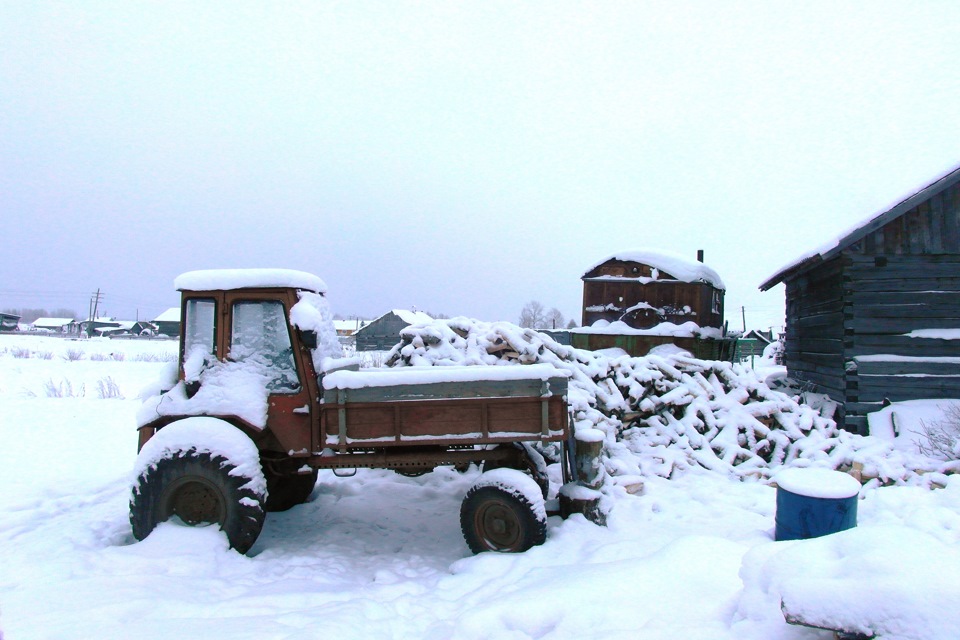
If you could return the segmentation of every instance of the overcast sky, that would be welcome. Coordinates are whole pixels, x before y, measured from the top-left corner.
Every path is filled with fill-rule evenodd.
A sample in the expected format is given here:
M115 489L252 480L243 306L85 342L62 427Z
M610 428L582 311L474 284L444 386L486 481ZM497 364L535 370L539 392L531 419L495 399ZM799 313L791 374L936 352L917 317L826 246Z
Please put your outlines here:
M200 268L285 267L310 271L325 279L335 311L372 317L395 307L513 322L532 298L579 320L584 270L621 249L655 248L695 257L698 248L727 284L727 319L740 329L742 306L751 328L783 324L783 287L762 294L756 287L793 258L815 248L960 163L960 2L921 2L339 3L0 2L0 307L68 307L85 316L92 291L101 289L107 314L150 319L179 301L172 280L181 272Z

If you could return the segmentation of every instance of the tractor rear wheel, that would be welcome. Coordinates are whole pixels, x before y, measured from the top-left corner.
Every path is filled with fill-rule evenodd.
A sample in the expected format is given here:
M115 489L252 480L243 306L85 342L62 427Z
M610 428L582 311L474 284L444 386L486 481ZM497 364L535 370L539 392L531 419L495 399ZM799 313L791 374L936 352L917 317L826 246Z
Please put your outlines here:
M466 543L475 554L487 551L510 552L522 552L543 543L546 538L546 514L543 502L539 497L540 489L533 479L519 471L508 469L499 469L481 475L477 483L468 491L461 505L461 527Z

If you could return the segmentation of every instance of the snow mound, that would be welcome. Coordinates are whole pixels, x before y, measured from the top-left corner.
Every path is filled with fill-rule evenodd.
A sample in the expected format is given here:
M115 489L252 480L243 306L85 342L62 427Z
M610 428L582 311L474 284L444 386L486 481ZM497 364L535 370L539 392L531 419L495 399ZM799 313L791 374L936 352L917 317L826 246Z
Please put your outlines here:
M547 335L504 322L488 323L461 317L405 328L400 341L387 356L386 366L501 366L547 364L570 374L568 400L573 413L575 434L587 429L600 429L605 439L604 461L610 484L635 482L636 476L667 476L699 466L735 477L755 477L766 481L785 467L816 467L855 472L877 484L943 484L944 463L895 449L890 443L877 438L863 437L838 429L835 422L783 392L772 390L749 368L737 364L699 360L681 352L634 357L581 350L560 344Z
M786 618L807 625L891 639L914 640L955 637L960 624L960 590L955 577L960 569L960 554L954 546L945 544L930 534L900 526L873 526L853 529L815 539L761 546L745 554L741 574L745 589L739 607L739 616L751 617L766 600L766 606L781 606ZM892 569L890 559L896 557L896 569Z

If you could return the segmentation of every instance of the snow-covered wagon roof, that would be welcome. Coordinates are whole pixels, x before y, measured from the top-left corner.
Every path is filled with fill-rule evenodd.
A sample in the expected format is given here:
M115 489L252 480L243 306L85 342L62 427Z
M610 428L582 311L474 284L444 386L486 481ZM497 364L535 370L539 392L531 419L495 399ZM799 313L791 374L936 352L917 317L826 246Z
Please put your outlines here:
M725 285L716 271L702 263L673 253L647 249L622 251L609 256L597 262L584 272L582 278L587 278L590 273L607 262L614 260L644 264L672 278L652 278L648 280L657 280L674 279L678 281L691 283L696 282L703 282L711 285L718 289L725 290ZM617 276L600 276L604 279L609 278L626 279Z
M289 287L321 293L326 293L326 285L322 279L306 272L286 269L220 269L218 270L204 270L192 271L182 274L175 279L174 284L177 290L199 291L218 290L227 290L245 288L260 288Z
M954 168L920 189L911 189L908 196L895 198L893 206L887 207L814 250L806 252L783 267L759 286L761 290L765 291L780 283L835 257L848 247L913 209L917 206L960 181L960 166Z

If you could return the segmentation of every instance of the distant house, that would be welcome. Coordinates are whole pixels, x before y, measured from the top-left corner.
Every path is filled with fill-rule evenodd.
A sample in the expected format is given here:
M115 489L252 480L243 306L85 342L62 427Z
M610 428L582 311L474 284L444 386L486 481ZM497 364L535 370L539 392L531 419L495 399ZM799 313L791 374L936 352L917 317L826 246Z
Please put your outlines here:
M366 320L353 319L349 320L333 320L336 333L339 337L348 337L353 335L362 327L370 322Z
M95 328L95 333L102 336L139 336L146 331L151 335L157 333L157 328L155 324L144 321L116 321L112 323Z
M157 328L158 334L174 337L179 337L180 333L181 313L180 306L169 309L158 316L152 322Z
M766 331L750 330L737 338L734 360L737 361L752 357L757 357L762 356L764 351L774 340L772 331Z
M20 316L6 313L0 313L0 331L9 332L18 331L19 327Z
M30 324L32 330L46 333L65 334L72 335L79 334L80 330L80 325L72 318L39 318Z
M879 409L885 401L960 398L960 378L957 374L960 361L960 166L815 253L786 266L759 286L765 291L782 282L786 288L786 326L784 356L789 377L804 381L840 404L839 422L849 429L866 433L868 413Z
M618 347L635 356L646 355L652 348L666 344L674 344L700 357L713 359L729 357L729 341L723 340L724 297L725 286L717 272L702 263L702 251L696 261L651 249L617 253L596 263L583 274L583 298L582 327L570 330L571 344L576 347L593 350Z
M109 317L100 317L89 320L86 320L79 323L81 333L90 337L99 336L104 335L104 331L108 333L114 330L119 330L121 326L121 322Z
M408 326L419 323L432 322L432 318L426 314L421 312L401 310L393 310L366 324L355 332L356 344L357 351L381 351L390 349L399 342L399 333Z

